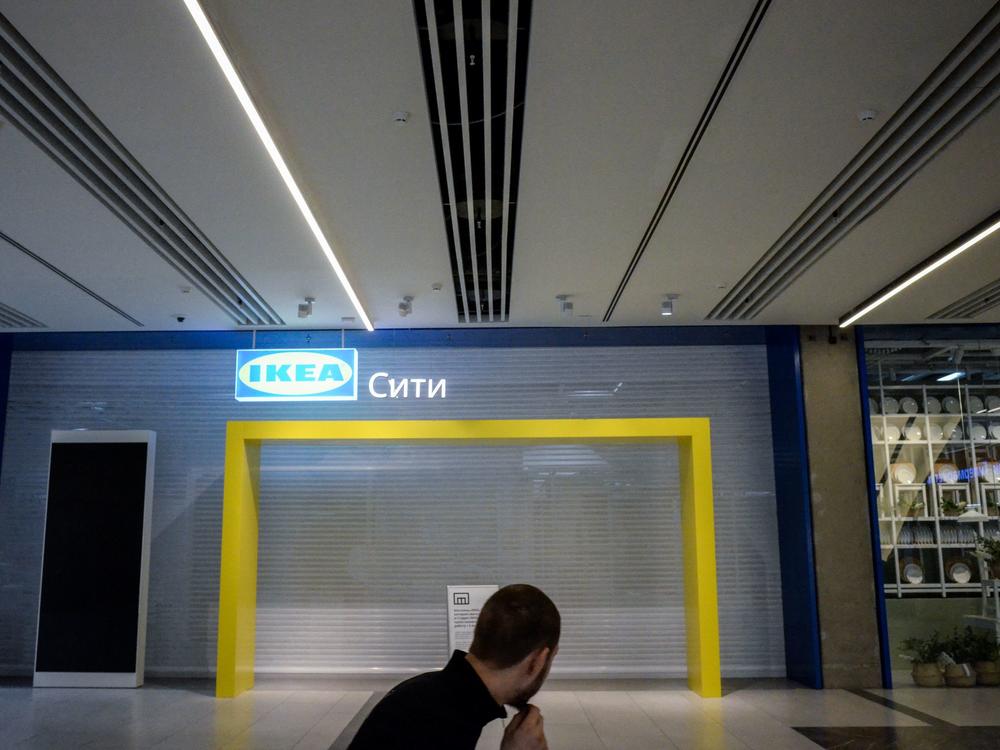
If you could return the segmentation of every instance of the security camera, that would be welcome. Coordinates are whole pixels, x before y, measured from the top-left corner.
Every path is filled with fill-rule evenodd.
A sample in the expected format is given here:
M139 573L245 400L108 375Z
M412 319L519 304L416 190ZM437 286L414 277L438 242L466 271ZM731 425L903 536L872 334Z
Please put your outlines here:
M184 323L186 319L186 316L182 315L178 315L174 317L178 323Z

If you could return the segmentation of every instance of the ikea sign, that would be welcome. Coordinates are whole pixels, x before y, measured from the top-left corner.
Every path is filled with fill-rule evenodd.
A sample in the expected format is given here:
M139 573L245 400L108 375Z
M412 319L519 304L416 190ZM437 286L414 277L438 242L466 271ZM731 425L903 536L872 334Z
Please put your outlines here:
M237 364L235 398L240 401L357 401L357 349L237 350Z

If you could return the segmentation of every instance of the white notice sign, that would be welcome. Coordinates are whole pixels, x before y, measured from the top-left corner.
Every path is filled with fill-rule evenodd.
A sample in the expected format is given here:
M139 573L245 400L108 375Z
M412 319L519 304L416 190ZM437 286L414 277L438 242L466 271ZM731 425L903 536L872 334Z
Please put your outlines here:
M467 652L472 641L475 625L482 607L490 596L498 590L498 585L473 585L471 586L447 586L448 604L449 646L449 654L457 649Z

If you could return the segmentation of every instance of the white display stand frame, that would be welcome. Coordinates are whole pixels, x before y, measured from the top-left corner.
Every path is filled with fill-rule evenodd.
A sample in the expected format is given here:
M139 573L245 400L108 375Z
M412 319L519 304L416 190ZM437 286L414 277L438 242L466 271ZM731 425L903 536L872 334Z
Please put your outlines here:
M51 472L51 445L59 443L143 443L147 445L142 537L138 605L136 665L136 672L42 672L35 670L33 674L33 687L51 687L138 688L144 683L144 658L145 654L152 513L156 444L156 432L149 430L53 430L51 434L49 462ZM40 574L38 613L36 617L36 636L34 664L37 665L38 634L37 630L41 609L41 586L42 572ZM43 519L43 530L47 526L49 476L46 481L46 510ZM43 537L42 557L44 570L45 541Z

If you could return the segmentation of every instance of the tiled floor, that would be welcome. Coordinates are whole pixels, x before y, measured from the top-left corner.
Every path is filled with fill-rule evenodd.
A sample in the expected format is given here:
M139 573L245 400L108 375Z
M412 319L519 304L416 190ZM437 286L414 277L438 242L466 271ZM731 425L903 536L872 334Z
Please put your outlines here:
M863 693L807 690L776 681L739 684L720 700L703 700L672 682L552 682L535 700L543 712L550 750L803 750L820 747L869 748L1000 748L1000 725L1000 711L1000 689L926 690L911 688ZM138 690L31 689L25 681L0 681L0 748L130 748L320 750L345 748L351 731L345 731L372 696L387 690L392 680L262 680L253 692L224 702L211 697L211 682L158 681ZM479 748L498 748L502 729L500 721L485 729Z

